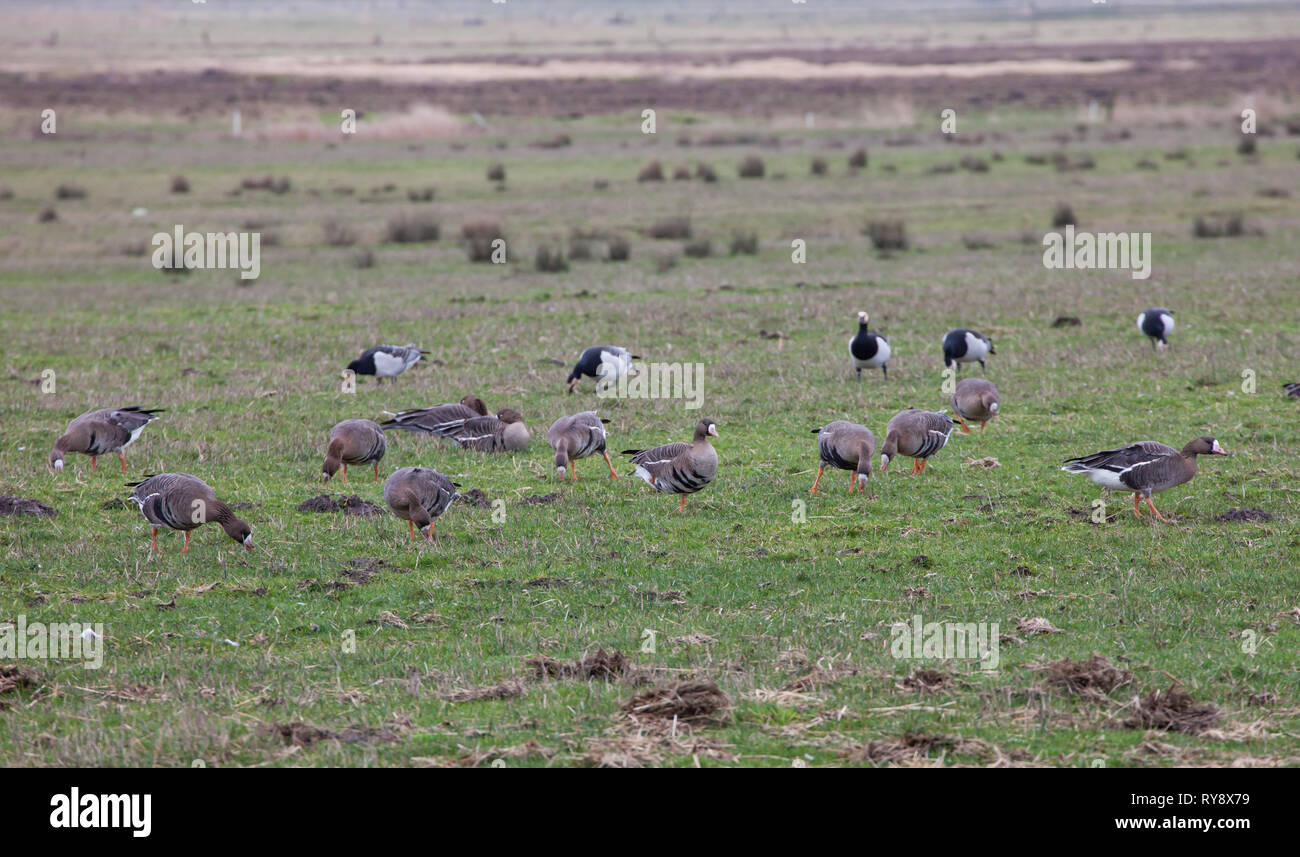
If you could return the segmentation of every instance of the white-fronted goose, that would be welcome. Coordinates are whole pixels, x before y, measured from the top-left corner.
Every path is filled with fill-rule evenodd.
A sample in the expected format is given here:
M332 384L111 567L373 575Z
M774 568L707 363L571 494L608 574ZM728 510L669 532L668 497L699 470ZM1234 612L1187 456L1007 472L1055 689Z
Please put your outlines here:
M849 340L849 352L860 383L862 368L881 368L883 377L887 380L887 366L891 353L889 344L883 335L868 331L869 314L865 312L858 312L859 331Z
M611 480L617 478L606 450L606 431L604 425L610 421L598 417L594 410L560 418L553 423L547 433L547 439L555 451L555 466L558 474L563 481L567 471L572 480L577 481L575 460L600 453L609 467Z
M1151 495L1190 481L1197 473L1197 456L1207 454L1228 455L1212 436L1202 436L1187 443L1181 451L1161 443L1150 441L1139 442L1121 448L1101 451L1087 456L1068 459L1062 470L1073 473L1084 473L1095 483L1113 491L1132 491L1134 495L1134 513L1140 518L1139 500L1144 499L1153 514L1160 520L1165 520L1153 504Z
M530 442L530 434L521 414L514 409L504 408L495 416L481 416L447 424L434 432L451 439L462 448L491 453L511 452L526 450Z
M873 433L865 426L838 420L812 432L818 435L818 448L820 463L818 474L809 493L816 493L824 469L829 466L844 470L852 471L850 478L850 494L859 488L865 491L866 484L871 474L871 459L875 451L875 439Z
M349 419L337 423L330 432L326 455L322 469L327 482L342 467L342 482L347 483L347 466L372 464L374 468L374 482L379 480L378 464L384 457L386 450L386 438L380 425L368 419Z
M411 343L404 346L380 345L368 349L358 358L349 363L347 368L357 375L375 375L379 385L384 378L395 379L422 359L429 352L421 350L418 345Z
M163 409L151 409L138 406L130 406L118 409L101 409L89 411L72 420L62 436L57 439L48 459L48 465L57 472L63 471L66 452L77 452L91 456L91 470L95 470L97 456L115 452L119 454L122 472L127 472L124 449L134 442L144 428L161 413Z
M997 416L1000 405L1000 397L997 387L988 380L970 378L959 381L951 398L952 406L963 433L971 433L965 421L979 422L982 432L987 422Z
M881 471L885 473L889 462L896 454L914 458L912 474L923 473L928 458L944 447L955 427L953 422L946 414L909 408L894 416L887 425L885 441L881 449Z
M253 545L250 526L235 515L227 505L216 498L213 489L199 478L186 473L164 473L147 476L144 480L127 484L133 488L129 498L138 505L145 520L152 524L152 550L159 550L156 539L159 527L183 531L185 536L182 554L188 553L191 531L208 522L216 522L233 539L252 551Z
M1291 383L1283 384L1284 394L1288 397L1300 399L1300 382Z
M1173 312L1165 308L1153 308L1145 311L1138 316L1137 323L1138 330L1150 338L1153 348L1159 352L1169 347L1167 337L1172 333L1175 327Z
M990 340L976 331L965 329L955 329L949 331L942 340L945 367L960 371L960 363L979 362L981 369L986 371L985 358L996 353Z
M709 484L717 473L718 457L708 438L719 436L713 419L700 419L695 429L692 443L675 442L644 450L624 450L623 454L632 455L631 462L635 467L633 473L661 492L682 494L679 512L683 510L687 495L697 492Z
M451 403L420 409L409 410L390 415L390 419L381 424L381 428L421 431L435 434L479 416L488 416L489 412L483 401L473 394L468 394L458 403Z
M592 377L610 384L617 382L618 378L627 373L633 360L641 359L638 355L633 355L624 347L605 345L587 347L582 353L566 381L570 394L574 393L577 385L583 377Z
M417 529L425 533L426 540L432 540L435 528L434 521L449 507L455 498L457 485L447 476L430 468L416 466L399 469L389 476L384 485L384 499L397 517L408 521L411 537L415 539Z

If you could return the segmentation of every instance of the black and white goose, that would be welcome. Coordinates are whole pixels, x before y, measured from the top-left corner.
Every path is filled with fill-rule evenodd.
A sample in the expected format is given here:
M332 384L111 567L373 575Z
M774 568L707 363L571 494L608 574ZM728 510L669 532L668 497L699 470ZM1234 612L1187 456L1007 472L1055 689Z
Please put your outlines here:
M1175 323L1172 311L1164 308L1153 308L1145 311L1137 317L1137 326L1140 331L1151 339L1153 348L1158 351L1165 350L1168 346L1167 337L1174 331Z
M428 352L420 349L418 345L412 343L405 346L380 345L368 349L362 353L360 357L348 364L347 369L358 375L376 375L378 385L385 378L394 379L420 361Z
M942 342L945 368L952 368L956 371L960 371L960 363L979 362L981 369L986 371L985 358L996 353L990 340L978 332L967 329L953 329L946 334Z
M880 368L884 377L887 379L887 364L890 358L891 351L888 341L881 335L868 330L869 315L865 312L858 312L859 329L849 342L849 352L860 383L863 368Z
M1132 491L1134 495L1134 514L1140 518L1139 500L1143 499L1157 519L1166 520L1154 506L1151 500L1152 494L1189 482L1196 475L1198 455L1228 455L1213 436L1202 436L1187 443L1181 451L1158 442L1146 441L1067 460L1061 469L1067 472L1085 474L1097 484L1112 491Z
M633 360L642 359L637 355L633 355L624 347L605 345L587 347L582 353L566 381L570 394L574 393L577 385L583 377L597 378L598 383L613 384L621 377L629 372Z
M1296 382L1284 384L1283 385L1284 394L1288 397L1300 399L1300 382Z

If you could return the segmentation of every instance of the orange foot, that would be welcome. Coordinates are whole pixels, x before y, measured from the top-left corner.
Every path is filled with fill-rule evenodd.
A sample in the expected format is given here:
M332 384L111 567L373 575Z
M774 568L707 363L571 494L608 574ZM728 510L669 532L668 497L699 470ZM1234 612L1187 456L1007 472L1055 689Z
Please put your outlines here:
M961 428L961 431L966 434L970 434L971 432L967 425L962 418L958 417L958 422Z
M687 495L683 494L681 500L679 507L679 513L683 511L685 504Z
M1162 516L1153 504L1149 495L1146 499L1146 503L1149 508L1156 518L1163 522L1168 523L1168 520Z
M1133 499L1133 508L1135 516L1139 518L1143 517L1140 511L1139 505L1140 499L1140 495L1135 493Z

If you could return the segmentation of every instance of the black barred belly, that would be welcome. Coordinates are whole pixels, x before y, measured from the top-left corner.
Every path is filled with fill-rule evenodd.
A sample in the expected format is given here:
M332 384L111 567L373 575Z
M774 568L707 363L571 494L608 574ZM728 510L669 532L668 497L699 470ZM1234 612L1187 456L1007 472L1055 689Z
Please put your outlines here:
M656 485L663 491L674 493L687 494L695 493L708 485L711 480L689 469L674 467L662 476L656 479Z
M924 459L929 457L941 449L946 444L947 436L942 434L935 434L927 432L926 439L917 450L912 453L912 457Z
M819 444L819 451L821 460L825 463L839 469L848 470L856 470L858 466L857 458L851 461L841 456L833 446L829 444Z

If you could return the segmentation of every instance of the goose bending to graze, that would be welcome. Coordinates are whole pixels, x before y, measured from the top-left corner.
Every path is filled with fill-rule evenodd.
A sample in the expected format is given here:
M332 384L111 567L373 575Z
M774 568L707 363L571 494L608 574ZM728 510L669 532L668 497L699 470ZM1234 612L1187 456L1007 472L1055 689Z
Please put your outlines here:
M386 454L386 438L380 425L368 419L350 419L337 423L330 432L326 455L322 468L326 482L342 467L342 482L347 483L347 466L372 464L374 469L374 480L379 481L378 464Z
M1286 396L1293 398L1300 399L1300 382L1282 384Z
M443 430L457 426L467 420L490 415L486 406L476 395L468 394L458 403L449 403L428 408L403 411L395 414L387 412L391 418L380 425L385 429L397 429L439 433Z
M445 475L430 468L416 466L401 468L388 477L384 485L384 498L396 516L407 521L412 539L416 538L416 530L424 532L426 540L432 540L435 528L434 521L447 510L457 495L456 489L458 485Z
M1151 499L1151 495L1190 481L1197 473L1197 455L1228 455L1213 436L1202 436L1187 443L1181 451L1161 443L1150 441L1139 442L1121 448L1101 451L1090 455L1069 459L1061 469L1067 472L1087 474L1092 481L1112 491L1133 491L1134 514L1140 518L1139 500L1144 499L1154 516L1162 521L1167 520L1158 512Z
M1144 334L1149 337L1155 350L1161 351L1169 347L1167 337L1173 332L1175 325L1172 311L1164 308L1153 308L1145 311L1137 317L1137 328Z
M932 412L910 408L894 416L887 425L885 440L881 450L881 472L885 472L890 461L896 454L914 458L912 474L923 473L928 458L936 453L945 446L955 426L952 420L943 412Z
M63 471L66 452L77 452L91 456L91 470L96 470L97 456L116 452L119 456L123 474L127 471L124 449L134 442L143 430L163 410L146 408L139 406L130 406L118 409L101 409L89 411L77 417L69 423L63 435L57 439L48 459L49 466L57 472Z
M159 527L183 531L185 535L182 554L188 553L191 531L208 522L217 522L228 535L249 550L254 549L249 524L234 515L230 508L216 497L212 488L197 477L183 473L164 473L147 476L144 480L126 484L134 489L128 497L138 505L145 520L152 524L152 550L158 551L157 536Z
M583 377L592 377L607 384L616 383L619 378L628 373L632 360L639 360L640 356L631 354L627 349L618 346L599 345L585 348L566 381L570 394L574 393L577 385Z
M411 343L404 346L380 345L368 349L362 353L360 357L348 364L347 368L357 375L375 375L379 385L384 378L395 379L422 359L428 352L420 349L418 345Z
M822 473L828 465L839 469L852 471L850 478L850 494L860 488L865 491L866 484L871 474L871 460L875 450L875 437L867 427L838 419L819 429L814 429L813 433L818 435L819 469L810 493L816 493Z
M966 329L955 329L949 331L942 340L945 367L960 371L960 363L978 362L986 372L985 357L996 354L990 339L975 331Z
M555 464L558 475L563 480L567 472L573 481L577 481L575 460L599 453L605 459L612 479L618 478L606 451L606 425L610 420L600 418L593 410L557 419L547 432L547 439L555 451Z
M631 462L635 468L631 475L636 475L661 492L682 494L679 512L683 511L687 495L697 492L709 484L717 473L718 457L708 438L719 436L714 420L706 418L697 422L692 443L677 442L643 450L624 450L622 454L631 455Z
M473 418L452 422L434 430L436 434L451 439L462 448L491 453L510 452L526 450L530 442L530 434L521 414L514 409L504 408L495 416L477 416Z
M971 433L965 420L978 421L982 432L987 423L997 416L1000 406L1000 397L997 387L991 382L981 379L967 378L957 384L951 399L952 406L963 433Z
M884 379L887 379L887 364L890 358L891 350L888 341L880 334L868 331L869 314L865 312L858 312L859 331L849 340L849 352L860 383L862 368L881 368Z

